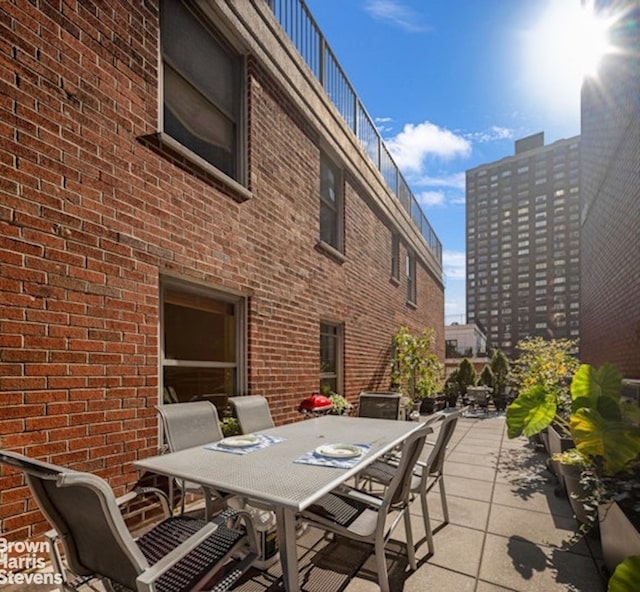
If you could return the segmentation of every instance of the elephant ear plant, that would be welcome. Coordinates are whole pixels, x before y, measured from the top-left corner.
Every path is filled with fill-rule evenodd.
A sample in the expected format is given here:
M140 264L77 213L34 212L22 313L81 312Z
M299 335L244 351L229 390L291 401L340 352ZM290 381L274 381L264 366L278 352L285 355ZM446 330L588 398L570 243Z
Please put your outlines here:
M585 364L580 367L574 376L571 386L572 405L571 410L570 427L576 448L582 456L598 464L604 476L613 476L628 468L631 464L640 459L640 406L621 401L622 375L613 364L605 364L598 369Z

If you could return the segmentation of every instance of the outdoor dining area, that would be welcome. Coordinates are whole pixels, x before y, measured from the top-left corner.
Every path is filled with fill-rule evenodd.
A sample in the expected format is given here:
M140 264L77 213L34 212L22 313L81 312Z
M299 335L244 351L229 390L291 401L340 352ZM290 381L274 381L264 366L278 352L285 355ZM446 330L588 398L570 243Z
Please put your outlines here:
M134 461L141 475L167 478L168 492L146 487L117 500L106 482L96 476L51 465L7 451L0 451L0 462L25 472L34 499L51 524L52 567L64 581L59 590L150 590L331 591L467 590L471 592L547 590L605 591L596 545L586 538L573 548L566 547L575 526L567 501L553 496L553 483L540 482L535 452L523 441L507 441L502 414L494 412L468 416L461 407L399 420L399 398L393 393L363 393L363 406L353 414L333 415L321 407L300 421L275 426L266 399L257 395L230 399L241 434L224 438L215 406L205 401L159 406L167 450L162 454ZM123 518L125 506L155 503L159 509L151 522L130 527Z

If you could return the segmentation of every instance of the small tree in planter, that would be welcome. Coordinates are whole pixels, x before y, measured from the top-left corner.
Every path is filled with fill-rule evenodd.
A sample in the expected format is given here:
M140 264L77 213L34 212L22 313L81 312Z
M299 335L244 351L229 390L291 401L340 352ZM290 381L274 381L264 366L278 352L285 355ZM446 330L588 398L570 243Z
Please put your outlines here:
M463 396L466 394L467 388L476 384L477 376L475 369L469 359L465 357L460 361L457 371L457 379L460 391Z
M483 368L482 372L481 372L477 382L477 386L485 386L494 389L495 381L494 374L490 366L487 363Z
M493 373L494 378L493 393L493 400L497 410L501 411L506 408L507 400L506 388L509 383L509 377L510 367L508 359L502 350L496 349L493 354L490 363L490 367Z
M568 419L571 407L571 399L569 391L569 381L579 366L579 362L575 355L577 348L577 340L562 339L545 341L540 336L519 341L517 346L521 353L512 366L509 377L519 389L518 397L508 406L506 416L509 438L514 438L523 434L528 437L538 434L554 422L558 425L563 434L570 434Z
M439 389L441 383L442 363L433 350L435 330L427 328L420 334L415 334L403 325L393 338L394 353L392 371L392 389L400 391L414 401L418 402L433 397Z
M458 370L454 369L447 378L444 385L444 393L447 400L447 407L456 407L458 399L461 393L458 381Z

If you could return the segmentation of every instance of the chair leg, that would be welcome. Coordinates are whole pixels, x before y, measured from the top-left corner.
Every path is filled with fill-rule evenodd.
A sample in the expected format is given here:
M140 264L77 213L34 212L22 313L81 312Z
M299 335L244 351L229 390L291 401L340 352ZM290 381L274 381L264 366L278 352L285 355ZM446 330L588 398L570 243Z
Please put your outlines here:
M412 529L411 522L411 517L408 506L404 512L405 534L406 535L407 553L408 557L410 566L413 571L417 570L417 565L416 561L415 552Z
M434 548L433 535L432 528L430 522L430 518L427 499L427 494L426 490L420 492L420 494L422 511L425 528L425 531L428 547L429 552L432 556L434 553Z
M380 588L380 592L390 592L388 573L386 564L385 545L384 537L380 535L375 538L375 547L374 549L376 560L378 576L378 584Z
M445 488L444 479L443 475L440 475L439 480L439 486L442 506L443 512L444 524L449 524L449 515Z
M169 478L169 506L171 514L172 516L174 513L174 500L175 502L174 493L175 483L173 478Z

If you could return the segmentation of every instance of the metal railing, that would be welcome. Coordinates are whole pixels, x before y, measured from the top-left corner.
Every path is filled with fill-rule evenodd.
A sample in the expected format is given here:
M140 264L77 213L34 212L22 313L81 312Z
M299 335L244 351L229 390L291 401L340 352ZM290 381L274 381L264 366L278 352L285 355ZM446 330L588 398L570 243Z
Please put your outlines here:
M442 265L442 245L422 209L384 143L376 126L364 107L306 5L304 0L265 0L270 7L280 24L326 92L344 120L355 134L360 144L381 173L389 188L415 223L438 262Z

